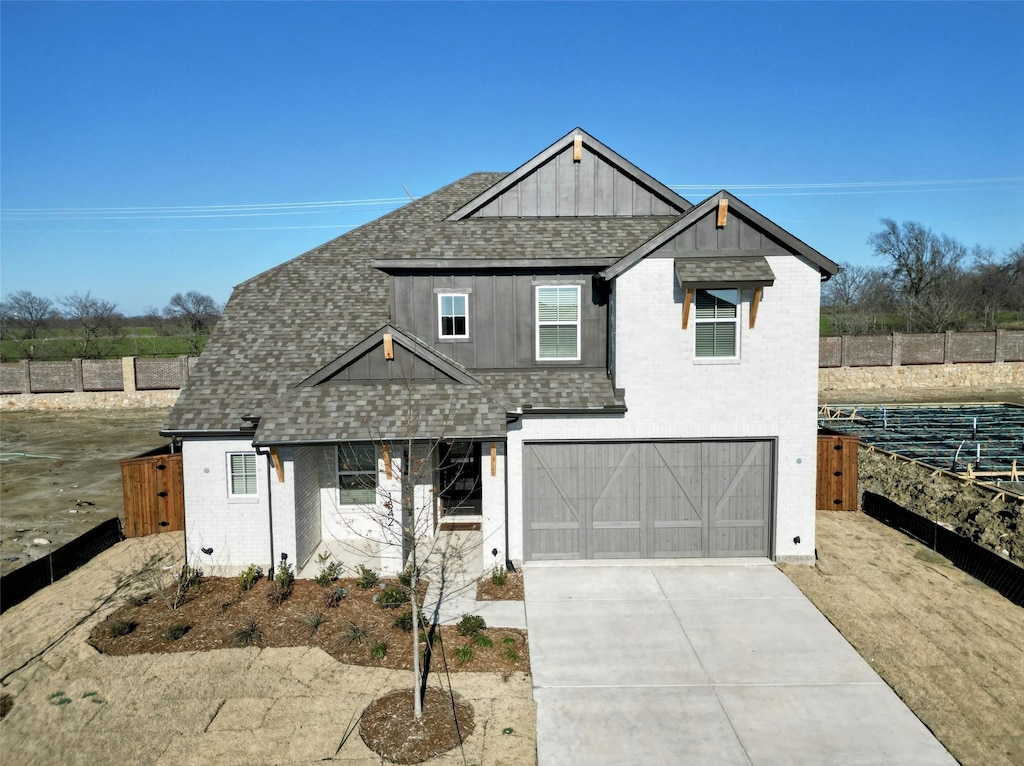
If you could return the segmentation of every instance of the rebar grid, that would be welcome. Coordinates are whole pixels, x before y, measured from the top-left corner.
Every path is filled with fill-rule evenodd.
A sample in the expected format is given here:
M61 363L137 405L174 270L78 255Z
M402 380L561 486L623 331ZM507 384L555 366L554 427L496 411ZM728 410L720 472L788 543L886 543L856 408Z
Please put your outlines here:
M972 405L829 405L819 409L819 426L860 438L861 442L954 473L985 474L986 481L1015 492L1024 493L1024 439L1024 407L1006 404ZM1013 480L1013 470L1020 474L1021 479Z

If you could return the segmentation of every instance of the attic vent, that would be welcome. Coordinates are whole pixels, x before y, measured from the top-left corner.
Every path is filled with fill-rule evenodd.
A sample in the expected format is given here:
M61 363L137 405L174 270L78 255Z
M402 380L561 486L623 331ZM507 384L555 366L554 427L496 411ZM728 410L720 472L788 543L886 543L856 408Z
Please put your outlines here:
M580 162L582 158L582 135L578 133L574 136L573 151L573 162Z

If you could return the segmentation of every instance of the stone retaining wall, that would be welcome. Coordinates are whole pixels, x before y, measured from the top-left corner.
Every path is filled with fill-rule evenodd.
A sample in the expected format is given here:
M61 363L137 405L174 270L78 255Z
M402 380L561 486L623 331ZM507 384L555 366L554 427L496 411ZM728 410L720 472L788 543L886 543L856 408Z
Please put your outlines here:
M179 394L179 390L164 390L127 393L121 391L42 394L8 394L0 395L0 412L17 411L52 411L163 408L173 406Z
M819 391L868 390L949 389L1024 390L1024 362L1001 362L1003 363L943 364L906 366L845 367L825 368L819 369Z

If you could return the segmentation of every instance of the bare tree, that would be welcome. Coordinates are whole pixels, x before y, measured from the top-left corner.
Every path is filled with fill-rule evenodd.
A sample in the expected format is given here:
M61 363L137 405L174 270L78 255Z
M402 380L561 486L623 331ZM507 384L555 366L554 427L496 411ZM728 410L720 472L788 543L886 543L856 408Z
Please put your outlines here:
M182 335L189 343L193 353L199 354L202 349L203 341L208 337L221 313L221 307L212 297L194 290L186 293L175 293L163 311L163 316L172 321L179 329Z
M62 309L59 314L80 332L70 340L72 354L85 358L93 358L101 356L105 350L105 342L120 334L120 323L123 317L112 302L92 297L89 290L84 294L76 293L58 299Z
M414 717L421 718L423 697L426 691L431 641L427 641L426 658L421 665L421 604L418 590L424 578L437 582L442 593L464 551L456 546L441 551L438 547L439 539L435 534L437 503L455 484L467 480L457 466L444 472L438 471L453 445L451 430L458 404L452 396L445 399L443 394L424 400L415 389L410 375L396 385L404 392L395 396L395 415L388 424L365 422L372 439L370 443L341 444L337 449L338 486L343 495L335 512L345 529L361 543L351 546L353 554L366 555L369 549L376 547L382 560L388 558L404 567L398 582L411 607ZM335 458L328 454L331 468ZM353 514L342 507L357 509Z
M966 247L953 238L935 233L916 222L897 224L893 219L881 219L883 230L870 235L868 241L877 256L887 259L887 271L900 300L899 304L908 329L934 330L957 315L962 308L955 285L962 275L961 264L967 254Z
M49 327L56 314L52 301L46 297L37 296L25 289L10 295L0 305L0 338L14 341L21 350L24 358L31 359L36 356L36 342L40 337L40 332Z

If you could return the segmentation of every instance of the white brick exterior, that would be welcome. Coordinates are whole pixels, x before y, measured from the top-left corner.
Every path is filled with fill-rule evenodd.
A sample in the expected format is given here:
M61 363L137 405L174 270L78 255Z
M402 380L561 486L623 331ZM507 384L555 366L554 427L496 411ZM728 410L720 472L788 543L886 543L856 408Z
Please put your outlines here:
M743 302L740 320L740 359L732 362L695 361L693 307L687 331L681 330L683 294L677 286L672 258L648 257L620 276L615 283L615 362L617 387L625 389L627 414L615 416L530 417L509 430L509 521L512 559L523 560L522 443L531 440L776 438L776 491L773 556L783 559L813 561L816 454L816 425L819 270L793 255L767 258L776 277L775 285L765 288L754 330L748 327L749 298Z
M285 473L285 482L281 483L268 455L256 455L257 491L254 497L230 497L228 485L229 478L228 455L238 452L255 452L248 438L234 439L192 439L183 441L182 450L186 527L185 536L188 561L208 574L231 575L239 572L250 564L256 564L267 571L279 561L281 552L288 554L290 563L294 563L295 546L294 464L289 450L280 450L280 455ZM211 554L202 553L202 548L213 549ZM270 540L273 526L273 546Z

